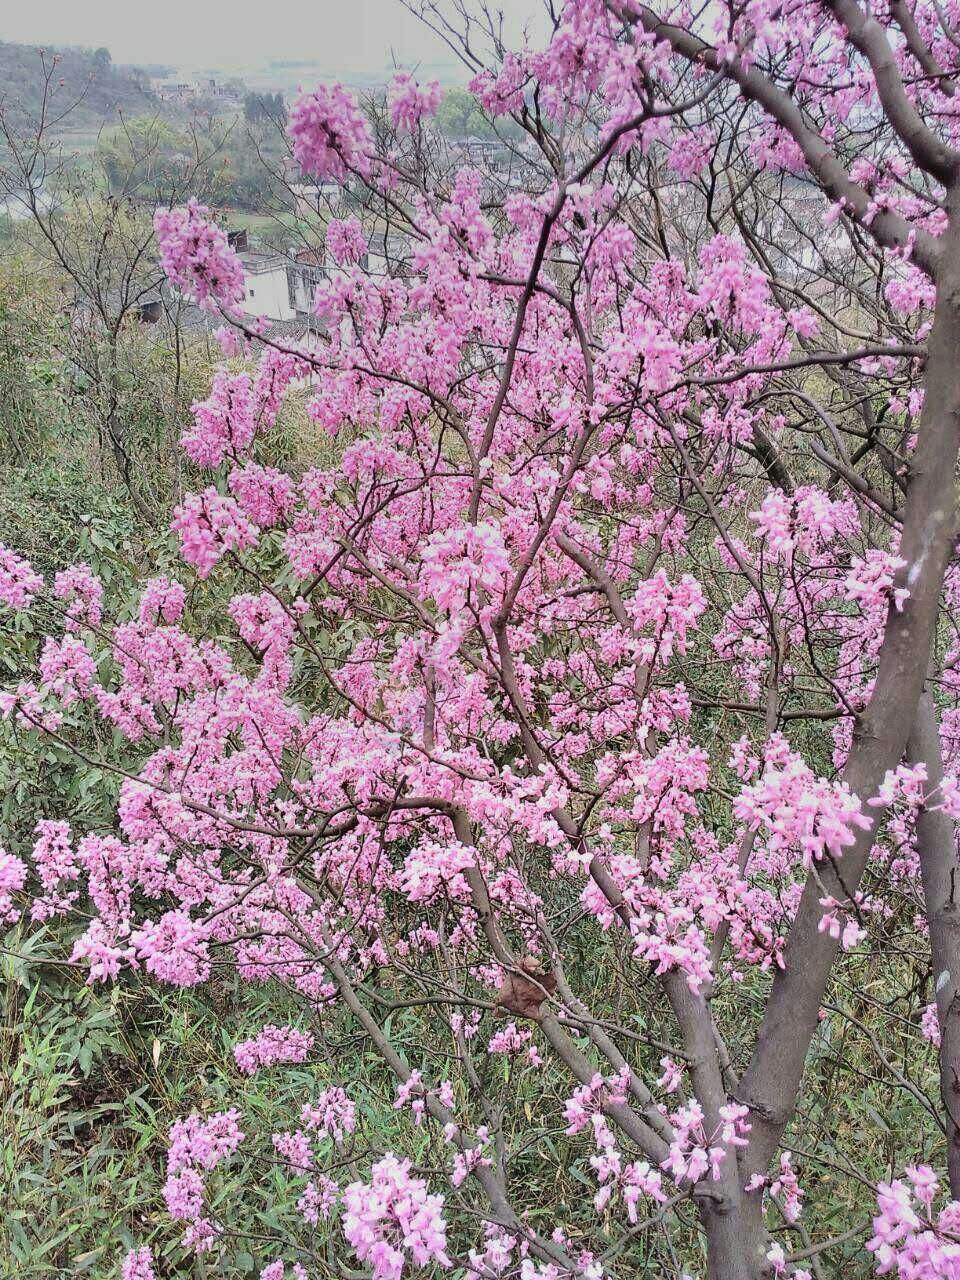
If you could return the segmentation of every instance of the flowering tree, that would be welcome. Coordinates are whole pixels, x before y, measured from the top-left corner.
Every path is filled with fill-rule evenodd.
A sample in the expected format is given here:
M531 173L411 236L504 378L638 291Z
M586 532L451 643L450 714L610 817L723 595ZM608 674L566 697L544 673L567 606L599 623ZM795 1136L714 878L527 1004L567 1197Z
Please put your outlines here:
M0 860L0 912L42 919L90 906L73 954L99 983L139 966L160 981L189 987L226 968L303 1006L297 1025L272 1023L236 1045L237 1109L183 1120L171 1136L166 1205L194 1250L221 1252L235 1233L214 1181L244 1160L281 1160L295 1208L263 1250L266 1280L347 1259L381 1278L449 1269L472 1278L706 1274L720 1280L880 1271L918 1279L960 1275L960 935L955 898L958 750L956 464L960 425L960 239L956 5L899 0L867 12L854 1L649 8L631 0L570 0L542 48L504 49L491 16L423 14L463 56L484 111L525 130L524 183L452 164L429 124L439 93L404 74L369 114L340 85L303 96L290 114L289 137L304 172L352 185L367 213L328 224L329 276L315 296L324 336L290 351L262 341L255 368L226 363L182 443L204 478L172 518L193 582L237 582L216 635L186 626L187 588L171 578L148 581L134 616L106 621L102 585L81 565L58 574L51 591L13 551L0 562L5 603L63 617L44 642L37 676L4 695L13 721L80 749L77 710L86 706L125 742L115 830L85 832L44 820L31 854ZM251 357L259 330L239 313L243 275L222 234L196 205L157 216L163 266L178 289L225 315L224 353ZM243 1113L242 1076L310 1062L328 1079L264 1152ZM308 387L310 416L339 443L337 465L292 476L270 466L270 433L286 395ZM841 1035L866 1064L853 1089L912 1108L877 1160L869 1155L867 1111L837 1089L829 1044ZM357 1035L378 1064L363 1086L379 1092L380 1121L360 1102L340 1038ZM370 268L371 235L407 245L384 274ZM144 1247L124 1262L126 1280L155 1274ZM938 1044L942 1089L930 1091L923 1066ZM827 1171L848 1216L826 1211Z

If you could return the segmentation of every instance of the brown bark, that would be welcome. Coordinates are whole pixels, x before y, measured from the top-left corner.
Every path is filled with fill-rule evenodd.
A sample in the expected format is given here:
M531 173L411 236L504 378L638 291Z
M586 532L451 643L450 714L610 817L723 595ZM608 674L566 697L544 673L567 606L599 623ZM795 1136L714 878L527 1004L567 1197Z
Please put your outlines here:
M932 968L941 1037L940 1076L947 1144L947 1164L952 1196L960 1199L960 900L960 891L955 824L939 805L938 793L943 774L938 718L931 691L925 690L920 699L907 750L909 760L926 765L928 796L932 796L932 804L921 809L917 822L917 841L926 914L929 930Z
M903 248L913 244L912 261L933 278L938 270L941 243L926 232L917 233L908 220L888 207L871 218L872 202L865 189L852 180L842 162L820 134L813 129L794 98L767 77L753 64L746 66L737 58L725 62L714 48L685 28L665 21L650 7L640 6L636 12L636 19L646 32L669 44L674 51L690 63L720 73L737 85L745 101L756 101L797 143L814 178L831 199L843 202L848 215L868 227L874 239L883 246ZM890 121L901 137L910 136L914 146L927 147L927 132L913 129L916 114L908 112ZM935 164L952 173L957 158L951 153L941 153L933 149L930 154ZM635 14L622 12L619 0L607 0L609 7L622 18L632 21ZM899 94L891 106L902 106ZM892 97L888 86L887 101Z
M906 563L895 585L911 592L901 611L889 610L873 695L858 722L843 779L864 802L877 794L885 773L900 763L915 716L929 662L944 574L953 550L956 533L955 479L960 429L960 215L956 189L948 199L949 225L943 239L937 278L937 302L926 371L924 408L904 506L900 556ZM820 869L822 882L809 878L786 943L784 969L776 974L755 1050L739 1088L739 1098L751 1107L753 1125L746 1171L765 1173L794 1108L804 1065L839 944L819 929L823 891L844 902L857 890L874 838L874 830L862 832L835 867L825 862Z

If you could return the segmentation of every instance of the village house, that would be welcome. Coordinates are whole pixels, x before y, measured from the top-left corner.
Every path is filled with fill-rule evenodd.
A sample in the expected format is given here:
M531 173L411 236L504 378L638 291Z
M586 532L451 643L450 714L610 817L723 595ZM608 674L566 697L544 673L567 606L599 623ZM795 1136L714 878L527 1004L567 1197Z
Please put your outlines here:
M299 218L320 217L325 211L339 211L343 198L343 189L340 184L332 181L318 183L300 181L288 183L288 188L294 200L294 211Z
M291 298L289 278L290 260L282 254L270 251L264 252L246 249L238 254L244 271L244 296L240 305L245 313L252 316L261 316L280 321L294 319L297 313Z
M221 83L215 79L207 77L191 81L153 81L154 93L161 102L170 102L180 104L187 104L212 99L226 99L235 100L240 96L234 86Z
M161 102L169 102L182 103L192 101L197 97L195 86L189 82L162 82L154 84L154 91Z

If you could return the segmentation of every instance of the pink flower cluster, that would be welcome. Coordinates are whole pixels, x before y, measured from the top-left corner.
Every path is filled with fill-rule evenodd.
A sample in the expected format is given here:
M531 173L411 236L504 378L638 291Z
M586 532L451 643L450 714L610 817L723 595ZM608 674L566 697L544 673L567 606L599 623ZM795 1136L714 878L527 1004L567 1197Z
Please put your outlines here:
M203 1174L211 1171L235 1153L244 1137L238 1126L239 1113L232 1109L225 1112L214 1113L205 1120L195 1113L172 1125L167 1161L167 1178L163 1192L168 1211L173 1219L188 1223L183 1244L199 1252L210 1251L217 1237L217 1227L205 1212L205 1190Z
M66 912L75 904L79 896L79 890L73 886L80 876L80 867L72 844L69 824L64 821L41 819L35 826L36 840L32 850L33 864L43 890L34 900L31 910L32 919L41 921Z
M462 872L476 865L476 855L472 850L456 842L442 844L432 841L423 841L408 854L399 877L399 886L410 902L427 902L439 895L466 902L470 895Z
M351 94L340 83L331 86L321 85L315 92L299 96L291 111L288 129L295 157L304 172L320 178L344 181L351 170L366 174L370 169L369 154L372 144L368 122Z
M939 1182L931 1167L920 1165L905 1169L906 1181L899 1179L880 1184L877 1189L878 1212L873 1221L874 1234L865 1247L874 1254L878 1275L895 1272L900 1280L960 1280L960 1201L950 1201L938 1212L934 1212L933 1203L939 1191Z
M625 1101L629 1084L629 1071L625 1068L620 1074L607 1078L597 1072L589 1082L578 1087L573 1094L564 1104L564 1117L567 1123L566 1131L568 1135L575 1135L584 1129L590 1122L592 1117L599 1114L603 1107Z
M244 273L239 258L230 246L223 230L209 221L209 210L192 198L185 209L158 210L154 217L154 225L163 269L168 279L187 297L212 310L218 305L229 311L236 309L244 296Z
M43 579L35 572L30 563L0 543L0 604L4 604L15 610L27 609L43 586Z
M239 1043L234 1047L234 1057L241 1072L246 1075L254 1075L259 1069L281 1063L303 1063L314 1046L314 1037L309 1033L302 1032L291 1026L266 1025L256 1037Z
M359 1260L370 1265L374 1280L400 1280L407 1260L421 1267L434 1262L446 1268L452 1265L446 1251L446 1223L442 1215L443 1196L428 1194L425 1181L410 1175L411 1162L388 1153L372 1167L370 1183L353 1182L343 1191L343 1232Z
M130 1250L124 1258L121 1270L122 1280L156 1280L153 1264L152 1250L145 1246Z
M60 599L68 601L65 624L67 630L77 630L80 625L98 627L102 621L103 611L103 583L86 564L77 564L68 569L57 573L54 580L54 595Z
M747 1146L747 1136L751 1127L747 1119L750 1110L741 1104L727 1103L720 1107L718 1123L709 1134L704 1126L705 1117L701 1106L696 1100L678 1109L670 1116L675 1132L667 1157L660 1167L669 1172L676 1182L698 1182L709 1173L714 1180L720 1179L725 1160L733 1150Z
M751 1192L768 1187L770 1195L777 1200L786 1221L793 1224L798 1220L802 1211L804 1198L797 1174L793 1167L791 1152L785 1151L780 1154L779 1170L776 1176L769 1180L758 1174L751 1178L745 1186L744 1191Z
M332 1139L337 1144L342 1143L346 1135L354 1132L356 1127L356 1106L343 1089L334 1086L320 1094L315 1103L303 1105L301 1116L302 1123L309 1129L314 1130L318 1135Z
M413 130L425 118L435 114L440 104L442 93L439 82L435 79L422 86L407 72L401 72L394 76L388 87L387 99L391 122L394 128L400 130Z
M22 891L26 882L27 870L24 862L0 847L0 923L15 923L20 917L21 911L14 905L13 894Z
M142 623L153 625L165 624L176 624L182 618L186 597L185 587L163 575L147 580L140 598L139 616Z
M469 602L476 608L481 608L485 597L496 598L504 586L511 562L499 527L488 522L475 525L467 525L432 535L422 554L421 584L424 595L433 598L441 612L456 615L463 611Z
M257 425L257 413L251 389L251 377L246 373L231 375L227 369L219 369L215 375L211 393L207 400L194 402L191 408L195 425L182 436L181 444L188 456L199 466L217 467L227 454L235 458L249 450L253 441Z
M209 946L209 933L205 924L192 918L186 910L178 909L165 912L157 921L144 921L141 928L131 934L131 944L138 959L144 961L146 970L163 981L180 986L193 986L206 981L210 971Z
M528 1027L518 1028L515 1022L511 1021L491 1036L488 1042L487 1049L489 1053L516 1056L524 1052L530 1066L541 1067L543 1062L537 1047L533 1042L533 1031Z
M287 1275L284 1261L280 1259L269 1264L261 1270L259 1280L284 1280ZM293 1263L289 1273L291 1280L308 1280L308 1273L300 1263Z
M67 708L82 698L89 696L93 688L96 675L96 664L82 639L68 635L59 641L50 636L45 640L38 664L38 669L45 685L58 699L61 706Z
M835 858L841 857L844 849L853 844L858 830L870 830L873 821L863 813L861 801L842 783L830 783L816 776L804 760L792 753L786 753L781 762L770 761L759 781L744 787L735 802L734 809L737 819L762 829L771 848L798 847L806 866L828 854Z
M257 528L243 513L238 503L232 498L224 496L211 486L199 494L189 494L175 510L171 526L180 536L183 559L194 566L200 579L208 577L213 568L228 551L238 551L254 547L258 539Z
M368 238L359 219L353 216L345 219L331 219L327 224L325 232L325 245L327 252L336 264L342 266L359 263L368 250Z

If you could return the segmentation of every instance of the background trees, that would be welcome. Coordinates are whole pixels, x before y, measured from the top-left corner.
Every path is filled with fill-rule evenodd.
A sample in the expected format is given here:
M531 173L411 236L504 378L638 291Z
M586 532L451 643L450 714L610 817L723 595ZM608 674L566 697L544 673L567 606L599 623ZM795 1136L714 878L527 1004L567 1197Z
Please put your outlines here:
M282 126L286 121L286 109L282 94L278 92L271 94L249 93L244 100L244 117L248 124L278 123Z

